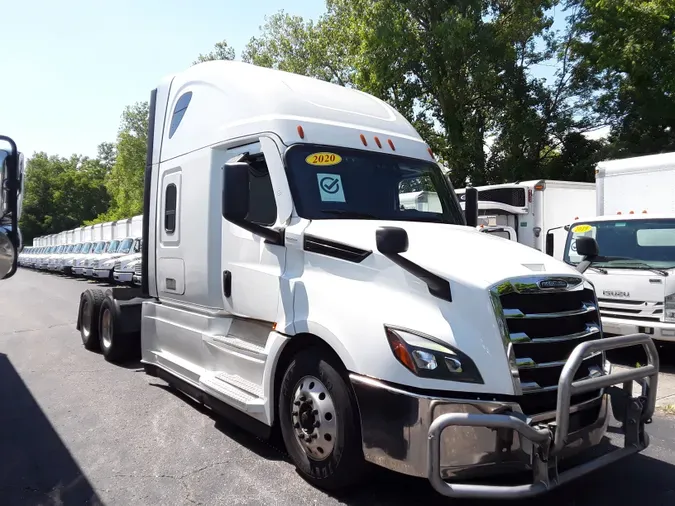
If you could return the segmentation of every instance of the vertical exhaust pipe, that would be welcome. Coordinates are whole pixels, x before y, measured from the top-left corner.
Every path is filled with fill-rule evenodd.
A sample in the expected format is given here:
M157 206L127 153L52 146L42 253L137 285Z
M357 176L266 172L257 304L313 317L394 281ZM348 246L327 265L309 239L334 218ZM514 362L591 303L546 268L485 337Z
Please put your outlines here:
M467 187L465 191L465 212L464 210L466 225L470 227L476 227L478 223L478 190L473 187Z

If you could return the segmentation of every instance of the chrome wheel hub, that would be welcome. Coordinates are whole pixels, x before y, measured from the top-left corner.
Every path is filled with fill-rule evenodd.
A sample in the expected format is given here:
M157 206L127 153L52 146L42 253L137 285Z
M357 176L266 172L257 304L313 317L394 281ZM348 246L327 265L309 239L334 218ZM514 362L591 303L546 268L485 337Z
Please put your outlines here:
M296 385L294 390L291 408L292 422L296 438L306 454L315 460L322 460L330 456L336 444L337 426L337 413L332 399L325 385L318 379L312 376L304 376Z

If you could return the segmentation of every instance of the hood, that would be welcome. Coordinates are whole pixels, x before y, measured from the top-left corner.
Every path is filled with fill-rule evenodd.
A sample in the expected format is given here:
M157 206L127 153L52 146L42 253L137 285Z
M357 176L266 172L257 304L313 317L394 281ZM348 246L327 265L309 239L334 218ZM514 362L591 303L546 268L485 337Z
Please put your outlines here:
M579 275L578 271L570 266L533 248L499 237L479 232L476 228L465 226L417 222L361 220L315 220L308 225L304 233L377 252L375 233L380 226L400 227L407 231L409 244L408 249L402 256L447 279L482 288L486 288L507 278L537 274L554 275Z
M115 260L122 262L122 264L133 261L133 260L140 259L141 257L141 253L137 252L138 253L131 253L122 255L124 256L120 256Z
M663 276L657 273L644 269L615 269L604 267L608 274L603 274L590 268L585 272L585 276L595 285L597 295L601 303L604 300L616 302L628 301L639 302L663 302L666 296L675 293L675 269L667 270L669 276Z

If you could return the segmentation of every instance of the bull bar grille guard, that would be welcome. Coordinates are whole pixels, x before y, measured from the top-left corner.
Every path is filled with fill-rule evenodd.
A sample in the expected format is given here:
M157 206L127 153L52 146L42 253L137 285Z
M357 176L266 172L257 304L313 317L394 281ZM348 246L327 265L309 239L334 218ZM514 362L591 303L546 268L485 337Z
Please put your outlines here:
M563 369L558 384L555 422L532 426L525 421L522 414L481 414L449 413L437 417L430 426L428 433L427 470L428 478L435 490L445 496L455 498L491 498L514 499L536 496L602 467L645 449L650 443L643 426L652 419L655 408L659 368L658 353L651 337L643 333L639 333L584 342L575 347ZM441 434L448 426L467 426L515 430L522 437L532 443L531 462L533 477L532 483L511 486L451 483L444 481L441 475ZM566 446L569 431L571 396L605 388L610 397L615 418L621 422L624 434L624 447L559 473L557 457ZM575 381L573 379L583 360L589 354L627 347L642 345L648 357L647 365L633 369ZM633 397L632 389L633 380L642 386L642 396ZM613 387L621 383L623 388Z

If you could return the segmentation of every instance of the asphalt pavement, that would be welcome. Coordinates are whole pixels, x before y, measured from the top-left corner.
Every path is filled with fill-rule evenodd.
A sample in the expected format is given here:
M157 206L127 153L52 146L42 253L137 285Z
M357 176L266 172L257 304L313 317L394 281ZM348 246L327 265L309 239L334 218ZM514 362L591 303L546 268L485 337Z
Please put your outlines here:
M88 352L82 346L75 322L80 292L90 283L46 273L22 270L10 280L0 281L0 504L6 506L103 504L108 505L327 505L463 505L486 504L478 501L453 501L440 497L424 479L417 479L379 470L368 483L348 497L332 497L304 483L280 450L252 436L169 389L161 380L145 375L139 364L118 366L105 362L99 354ZM675 417L659 414L648 428L652 445L644 452L589 475L538 500L507 502L517 506L538 504L579 506L599 504L665 506L675 505Z

